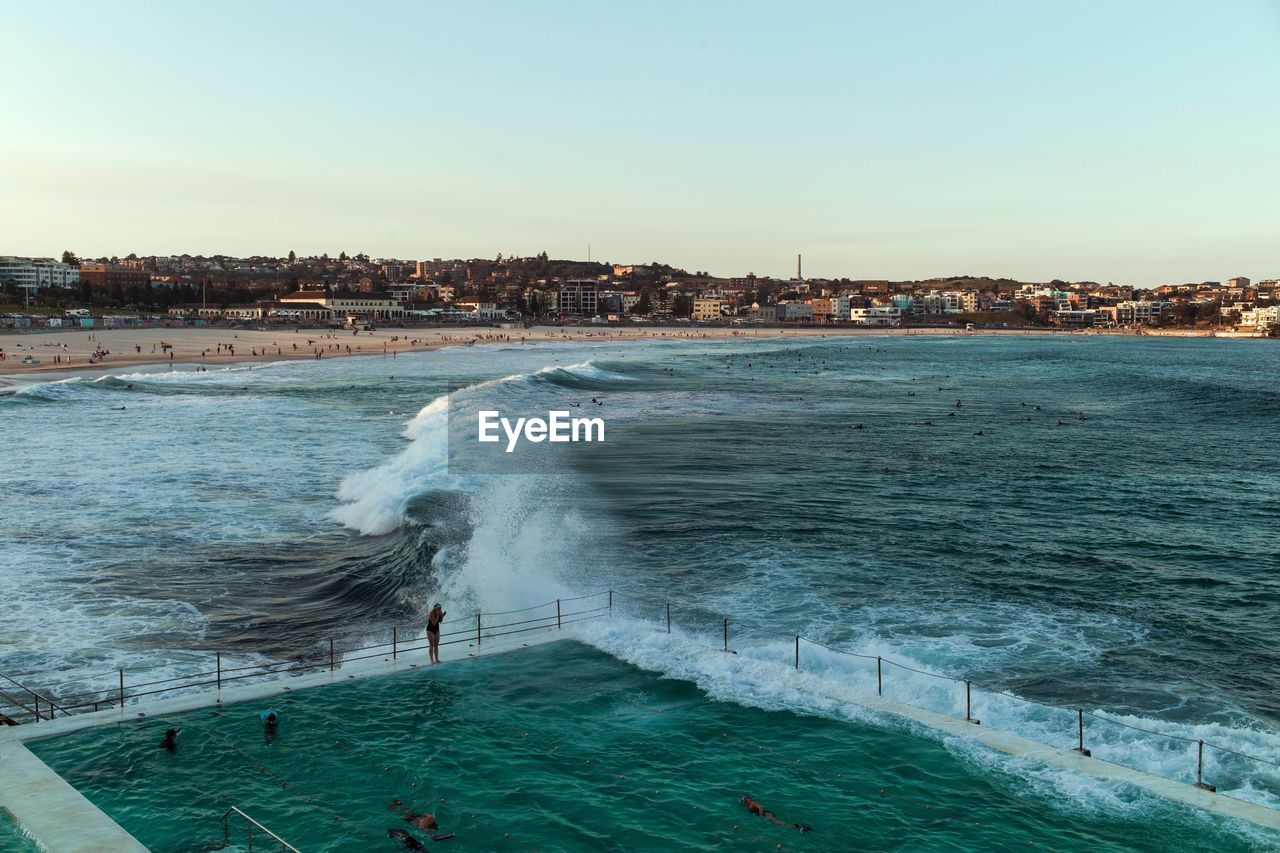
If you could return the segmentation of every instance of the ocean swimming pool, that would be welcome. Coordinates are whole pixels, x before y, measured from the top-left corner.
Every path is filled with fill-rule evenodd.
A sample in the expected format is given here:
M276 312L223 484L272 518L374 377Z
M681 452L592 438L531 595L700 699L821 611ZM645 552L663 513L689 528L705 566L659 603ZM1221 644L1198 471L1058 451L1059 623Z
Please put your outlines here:
M219 817L234 804L304 852L404 849L386 830L407 829L432 846L458 849L1159 849L1175 846L1234 850L1263 849L1268 836L1246 827L1138 793L1079 778L1073 784L1096 787L1096 799L1054 795L1062 774L1046 773L1041 787L1011 773L981 747L922 735L904 725L867 725L710 700L690 682L661 678L572 640L428 670L297 691L269 699L103 726L28 744L29 749L153 851L219 850L224 842ZM433 843L387 809L394 799L435 814L451 840ZM744 792L763 802L786 823L809 823L811 834L752 817L737 803ZM279 734L266 743L258 711L271 707L281 714ZM158 747L167 727L183 727L177 753Z

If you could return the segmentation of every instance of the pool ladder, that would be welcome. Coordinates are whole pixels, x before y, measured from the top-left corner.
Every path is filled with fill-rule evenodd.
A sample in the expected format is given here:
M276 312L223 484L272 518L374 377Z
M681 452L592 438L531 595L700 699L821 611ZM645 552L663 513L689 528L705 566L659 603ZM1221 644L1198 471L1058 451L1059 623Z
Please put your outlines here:
M229 820L233 814L237 815L245 821L247 826L247 847L248 851L253 851L254 827L273 840L271 847L278 843L281 853L301 853L296 848L252 818L237 807L232 806L222 815L221 820L224 831L224 847L229 846Z

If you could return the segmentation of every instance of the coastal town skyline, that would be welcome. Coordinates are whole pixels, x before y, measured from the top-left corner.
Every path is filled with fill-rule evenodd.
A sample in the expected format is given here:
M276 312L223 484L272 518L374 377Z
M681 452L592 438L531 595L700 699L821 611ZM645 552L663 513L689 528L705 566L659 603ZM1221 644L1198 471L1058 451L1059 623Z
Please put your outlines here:
M1208 6L1127 1L1096 9L980 5L810 3L781 15L769 4L660 5L638 9L500 4L491 12L443 4L387 5L353 14L341 6L235 5L225 14L142 6L124 10L74 2L19 6L8 23L19 38L0 60L7 77L24 81L5 102L11 132L0 139L0 162L10 163L0 195L0 227L9 253L55 255L72 235L81 255L104 255L129 245L150 253L319 254L341 246L379 256L485 257L502 252L599 257L621 262L667 259L691 268L785 276L798 251L815 277L855 275L899 280L970 271L1026 280L1109 280L1145 287L1240 274L1273 275L1276 116L1264 108L1280 70L1275 6L1254 0ZM48 62L45 44L58 44L58 62ZM387 39L392 33L415 34L412 44ZM1221 57L1205 45L1231 45Z
M876 275L874 270L840 269L823 273L812 273L812 259L797 253L779 260L759 271L739 264L731 269L705 270L673 258L606 257L588 245L580 256L572 253L561 256L543 250L524 254L499 251L473 256L415 252L397 255L379 255L368 251L324 248L313 252L299 252L292 248L282 253L273 251L244 254L225 252L143 252L84 254L68 248L43 252L23 252L7 242L0 257L59 263L72 258L75 265L84 262L129 266L156 272L158 265L177 266L185 261L191 269L254 269L254 263L288 265L326 260L363 259L377 266L391 264L405 271L403 277L420 277L415 271L421 264L467 264L531 260L546 257L556 263L590 265L596 264L613 269L650 267L670 269L686 275L717 280L731 280L747 276L767 280L930 282L965 278L1015 282L1059 282L1129 287L1141 291L1200 284L1215 285L1238 279L1256 282L1280 282L1280 260L1256 270L1228 263L1226 272L1204 278L1177 275L1149 284L1136 283L1103 273L1091 276L1069 277L1050 271L1035 277L1009 275L1005 270L974 267L961 270L924 270L917 274L894 277Z
M310 256L207 257L187 255L81 259L67 249L58 260L0 256L0 325L22 327L86 322L92 313L123 308L130 316L113 316L113 322L148 322L142 315L171 322L347 323L586 322L594 324L667 323L831 327L844 325L884 327L941 325L991 328L1032 327L1133 329L1159 327L1261 336L1280 336L1280 279L1243 276L1142 288L1111 282L1053 280L1033 282L968 274L912 280L809 277L798 254L792 276L783 279L748 273L723 277L657 262L629 264L551 258L547 253L479 259L395 259L346 254Z

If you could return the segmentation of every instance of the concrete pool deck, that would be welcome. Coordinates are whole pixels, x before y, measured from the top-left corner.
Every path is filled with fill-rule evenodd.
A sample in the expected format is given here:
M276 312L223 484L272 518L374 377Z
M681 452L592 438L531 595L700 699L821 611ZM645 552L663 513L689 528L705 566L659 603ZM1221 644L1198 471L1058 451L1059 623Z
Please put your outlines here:
M430 672L425 650L404 653L392 660L390 646L384 655L322 671L257 683L204 691L167 699L0 729L0 806L14 817L20 828L47 850L70 853L94 851L144 851L145 847L23 746L25 741L49 738L88 728L230 704L377 676L415 671ZM1156 796L1280 832L1280 811L973 723L928 711L872 694L859 694L855 699L844 693L835 698L867 709L902 718L950 736L965 738L995 750L1123 785L1131 785ZM576 632L552 627L513 639L495 638L446 663L506 653L574 637ZM253 804L225 803L251 809Z

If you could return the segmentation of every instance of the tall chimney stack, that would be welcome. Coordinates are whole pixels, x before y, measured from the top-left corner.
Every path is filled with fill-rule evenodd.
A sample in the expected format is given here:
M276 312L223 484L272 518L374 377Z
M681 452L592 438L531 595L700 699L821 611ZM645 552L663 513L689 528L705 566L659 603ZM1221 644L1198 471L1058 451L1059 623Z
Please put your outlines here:
M801 254L797 254L797 271L796 276L797 280L803 280L802 267L802 258Z

